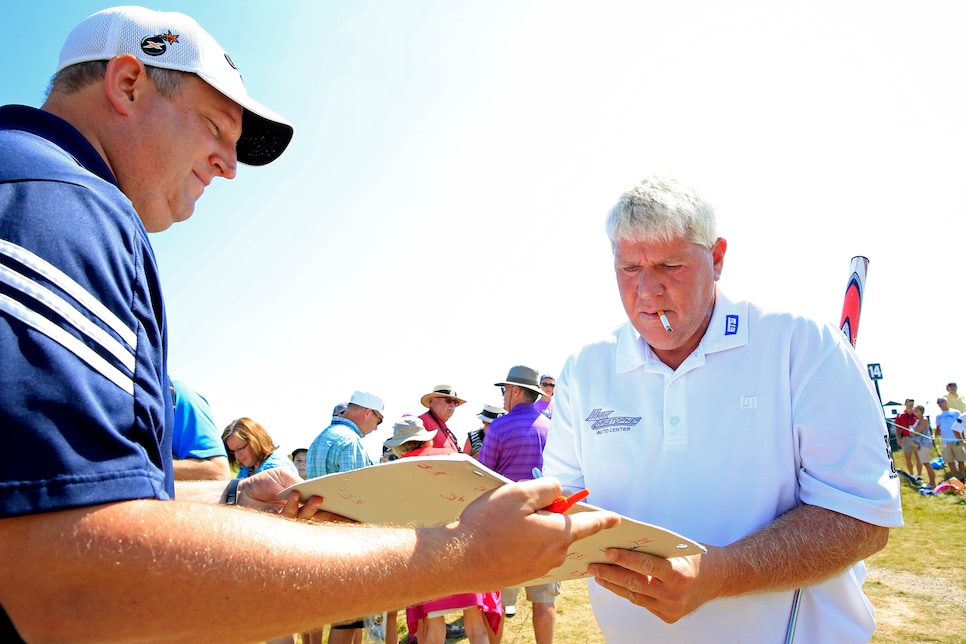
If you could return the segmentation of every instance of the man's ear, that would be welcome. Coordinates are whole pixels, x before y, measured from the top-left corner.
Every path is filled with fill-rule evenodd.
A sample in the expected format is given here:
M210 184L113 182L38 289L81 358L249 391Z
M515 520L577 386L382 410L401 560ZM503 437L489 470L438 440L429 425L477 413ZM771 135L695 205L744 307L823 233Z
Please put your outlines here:
M109 102L118 113L124 115L130 114L135 103L140 98L144 88L144 84L150 82L144 64L131 54L123 54L111 59L108 63L104 81L105 93Z
M711 249L713 261L714 276L715 282L719 279L723 268L724 258L727 248L727 241L723 238L718 238Z

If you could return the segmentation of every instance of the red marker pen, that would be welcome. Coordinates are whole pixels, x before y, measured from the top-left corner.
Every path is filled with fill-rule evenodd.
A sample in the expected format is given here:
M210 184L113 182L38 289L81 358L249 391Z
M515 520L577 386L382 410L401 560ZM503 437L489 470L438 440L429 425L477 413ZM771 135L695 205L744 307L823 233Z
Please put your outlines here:
M577 503L589 496L589 491L585 488L567 497L560 496L552 503L541 510L557 513L565 513Z

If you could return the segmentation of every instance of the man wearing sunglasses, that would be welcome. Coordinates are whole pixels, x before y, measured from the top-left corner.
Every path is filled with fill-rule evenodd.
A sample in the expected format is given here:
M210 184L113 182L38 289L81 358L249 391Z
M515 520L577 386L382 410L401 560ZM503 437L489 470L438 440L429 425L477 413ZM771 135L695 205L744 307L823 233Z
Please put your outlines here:
M542 394L534 405L538 411L549 418L552 418L553 406L553 396L555 388L555 377L545 374L540 377L539 383Z
M362 438L375 430L384 418L384 404L381 398L368 392L356 391L352 396L343 415L339 417L333 416L329 425L315 439L308 450L306 469L307 477L312 478L333 473L359 469L373 464Z
M451 385L445 384L440 384L421 398L421 404L429 410L425 413L419 416L424 426L429 431L438 430L432 442L434 447L448 449L454 453L460 453L459 444L455 436L446 423L453 415L457 407L465 403L464 399L459 398Z
M375 430L384 420L384 404L381 398L368 392L356 391L352 395L342 415L332 417L330 425L324 429L312 443L307 453L306 477L313 478L323 475L360 469L373 464L362 438ZM348 622L333 624L328 640L329 644L350 644L354 641L361 641L364 624L363 617Z

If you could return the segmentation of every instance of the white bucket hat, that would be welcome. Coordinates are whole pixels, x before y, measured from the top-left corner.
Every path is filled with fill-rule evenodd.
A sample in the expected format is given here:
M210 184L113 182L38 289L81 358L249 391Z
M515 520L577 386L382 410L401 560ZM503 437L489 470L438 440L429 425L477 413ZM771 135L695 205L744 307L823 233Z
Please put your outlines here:
M391 447L397 447L408 442L423 442L432 440L436 435L438 430L427 430L424 426L422 422L418 417L406 416L395 423L393 427L393 436L385 441L385 445Z
M477 415L477 418L485 422L491 422L497 418L507 413L505 409L501 406L492 405L488 404L484 404L483 411Z
M56 72L76 63L111 59L122 54L131 54L147 66L193 73L243 108L242 134L236 146L238 161L250 165L264 165L278 158L286 148L294 135L294 125L250 97L244 85L242 77L227 53L193 18L178 12L159 12L136 6L123 6L108 9L92 14L71 31L61 50Z

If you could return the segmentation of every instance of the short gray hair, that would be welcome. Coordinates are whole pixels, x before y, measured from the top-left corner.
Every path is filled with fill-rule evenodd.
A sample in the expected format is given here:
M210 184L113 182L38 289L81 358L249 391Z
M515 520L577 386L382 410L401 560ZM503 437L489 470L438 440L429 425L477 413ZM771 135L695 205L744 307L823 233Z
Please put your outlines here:
M714 209L697 191L668 176L654 176L643 179L622 194L619 200L609 211L606 222L606 231L613 247L620 241L657 240L667 242L682 238L710 249L718 239Z
M53 92L68 94L78 91L95 82L99 82L103 80L109 60L99 60L79 63L66 67L55 74L51 80L47 91L48 95ZM160 94L167 98L172 98L180 92L185 76L188 72L146 66L147 73L154 83Z

